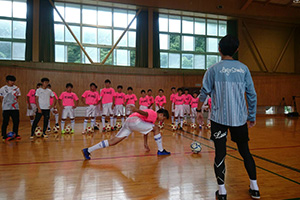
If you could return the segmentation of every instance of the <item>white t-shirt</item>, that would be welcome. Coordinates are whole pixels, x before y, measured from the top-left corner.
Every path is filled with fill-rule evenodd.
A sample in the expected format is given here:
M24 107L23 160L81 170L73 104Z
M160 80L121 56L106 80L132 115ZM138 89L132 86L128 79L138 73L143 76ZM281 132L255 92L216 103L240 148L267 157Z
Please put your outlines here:
M51 90L47 88L47 89L40 88L36 90L36 92L35 96L39 96L38 101L40 109L47 110L51 108L49 108L50 106L50 97L54 97L54 95L52 91L53 90Z
M0 96L4 97L3 98L2 106L2 110L19 110L19 105L17 99L18 96L21 96L20 89L16 86L10 86L6 85L1 88L0 89Z

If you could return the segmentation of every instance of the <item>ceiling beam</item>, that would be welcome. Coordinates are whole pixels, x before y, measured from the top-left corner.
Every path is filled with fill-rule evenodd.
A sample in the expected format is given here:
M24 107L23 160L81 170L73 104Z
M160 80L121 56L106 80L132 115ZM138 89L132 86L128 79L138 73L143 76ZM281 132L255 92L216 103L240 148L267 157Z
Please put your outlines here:
M249 5L254 1L252 0L247 0L243 6L241 8L242 11L247 9Z

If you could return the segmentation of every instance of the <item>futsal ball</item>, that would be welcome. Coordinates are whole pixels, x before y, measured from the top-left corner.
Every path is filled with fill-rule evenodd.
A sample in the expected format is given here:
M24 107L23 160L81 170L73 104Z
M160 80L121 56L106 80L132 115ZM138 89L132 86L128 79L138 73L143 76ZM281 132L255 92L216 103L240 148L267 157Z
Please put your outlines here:
M86 130L88 134L92 133L93 131L93 130L91 126L88 126Z
M187 125L187 121L185 119L183 122L184 125Z
M95 126L99 128L100 126L101 125L97 122L96 121Z
M71 128L68 124L68 126L66 126L65 131L66 133L70 133L71 132Z
M7 132L7 137L11 138L15 138L16 134L13 132L9 132L8 134Z
M174 124L172 124L171 129L172 127L172 131L176 131L177 130L177 126Z
M207 125L208 130L209 129L211 128L211 124L209 122Z
M197 153L201 152L202 148L200 143L196 141L192 142L192 144L190 146L193 153Z
M56 133L58 132L58 129L55 125L53 128L53 132Z
M193 130L194 129L197 127L195 123L191 123L193 124L190 124L190 126Z
M118 128L119 130L122 126L121 123L116 123L117 130Z
M111 131L111 125L107 124L105 128L107 132L108 131Z
M35 133L36 137L41 137L43 133L41 128L39 127L38 126L35 130Z
M164 126L163 124L159 124L158 126L161 130L162 128L163 130Z

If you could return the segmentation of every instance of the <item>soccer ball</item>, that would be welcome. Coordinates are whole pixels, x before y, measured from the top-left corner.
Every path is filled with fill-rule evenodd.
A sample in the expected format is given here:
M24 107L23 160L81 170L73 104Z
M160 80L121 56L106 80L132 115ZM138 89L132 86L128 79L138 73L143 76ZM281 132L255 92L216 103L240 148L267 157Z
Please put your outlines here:
M176 131L178 127L174 124L172 124L171 129L172 127L172 131Z
M111 131L111 125L107 124L105 127L106 131Z
M183 122L183 125L187 125L187 121L185 119Z
M71 128L68 124L68 126L66 126L65 131L66 133L70 133L71 132Z
M96 121L95 126L99 128L100 126L101 125L97 122Z
M93 132L93 128L90 126L88 126L86 130L88 134L92 133Z
M164 126L163 124L159 124L158 126L161 130L162 128L163 130Z
M196 124L192 123L191 125L190 123L190 127L193 129L197 128L196 127Z
M35 133L36 137L41 137L43 134L42 129L39 127L38 127L35 129Z
M118 128L119 130L122 126L121 123L116 123L117 130Z
M200 143L196 141L194 141L194 143L193 141L191 145L190 145L192 152L198 154L200 151L201 153L202 148Z
M53 128L53 132L56 133L58 132L58 129L55 125Z
M16 134L17 133L12 132L8 132L10 133L7 133L7 137L11 138L15 138Z
M211 128L211 124L209 122L207 125L208 130L209 129Z

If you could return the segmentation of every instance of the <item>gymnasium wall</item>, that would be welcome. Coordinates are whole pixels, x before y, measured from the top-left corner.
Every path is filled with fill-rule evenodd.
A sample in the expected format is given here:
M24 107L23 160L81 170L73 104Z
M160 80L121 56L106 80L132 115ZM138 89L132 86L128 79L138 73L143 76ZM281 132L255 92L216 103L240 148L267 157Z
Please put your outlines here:
M159 88L164 89L167 99L169 99L171 86L180 87L193 87L202 82L203 74L201 71L179 70L144 69L128 67L114 67L92 66L77 64L60 64L38 63L14 62L9 62L5 66L4 62L0 65L1 71L0 85L5 85L5 76L9 74L15 75L17 79L16 85L20 87L22 95L19 100L20 104L20 112L21 120L27 119L26 114L26 94L30 89L35 87L36 83L43 77L48 77L54 91L59 95L65 88L65 84L70 81L74 86L74 91L79 97L84 91L89 89L89 83L94 82L98 85L98 89L104 86L104 80L108 78L112 81L112 87L116 88L120 83L125 89L129 86L132 86L136 95L139 99L141 89L152 89L155 96ZM261 106L279 105L281 98L285 96L287 104L291 104L291 96L300 94L300 87L296 87L299 83L300 75L286 74L281 74L271 75L263 73L254 73L252 74L258 97L258 105ZM170 103L168 100L167 108L170 108Z

